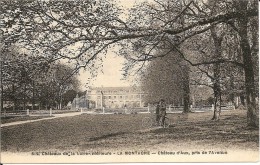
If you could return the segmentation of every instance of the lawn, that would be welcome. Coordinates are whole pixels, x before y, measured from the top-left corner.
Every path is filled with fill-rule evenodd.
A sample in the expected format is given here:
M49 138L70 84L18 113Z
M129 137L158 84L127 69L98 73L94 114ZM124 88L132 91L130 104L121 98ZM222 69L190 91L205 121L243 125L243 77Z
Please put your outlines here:
M141 123L142 119L151 114L127 114L95 115L84 114L71 117L59 118L13 126L1 128L1 146L2 152L18 152L70 150L71 151L81 151L100 150L104 151L111 150L120 150L143 149L151 150L166 149L193 149L218 148L222 150L234 148L236 149L258 151L259 149L259 130L250 128L246 126L246 111L242 110L235 110L222 112L221 121L214 121L210 120L212 116L212 112L198 113L191 113L187 115L167 114L173 123L169 128L153 128L151 129L143 128Z

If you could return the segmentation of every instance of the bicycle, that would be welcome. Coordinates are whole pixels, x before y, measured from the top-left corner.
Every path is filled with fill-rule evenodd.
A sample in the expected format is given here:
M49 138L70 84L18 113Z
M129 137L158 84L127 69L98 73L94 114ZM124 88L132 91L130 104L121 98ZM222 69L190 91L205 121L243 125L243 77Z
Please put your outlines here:
M164 126L162 127L164 128L168 128L170 126L170 122L169 118L165 116L165 120L163 125L162 124L160 119L159 122L157 122L155 116L150 116L148 117L144 117L142 120L142 126L146 128L152 128L153 126Z

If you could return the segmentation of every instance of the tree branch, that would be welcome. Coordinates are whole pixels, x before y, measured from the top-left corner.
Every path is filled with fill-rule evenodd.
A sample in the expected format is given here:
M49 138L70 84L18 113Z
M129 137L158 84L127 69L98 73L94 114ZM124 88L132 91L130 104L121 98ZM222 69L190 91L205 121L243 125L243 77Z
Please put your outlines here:
M244 66L243 64L236 61L234 61L226 59L220 59L212 61L208 61L202 62L194 63L187 59L183 53L174 45L172 45L177 52L181 55L181 57L191 65L194 66L206 65L220 63L230 63L235 64L235 65L243 68Z

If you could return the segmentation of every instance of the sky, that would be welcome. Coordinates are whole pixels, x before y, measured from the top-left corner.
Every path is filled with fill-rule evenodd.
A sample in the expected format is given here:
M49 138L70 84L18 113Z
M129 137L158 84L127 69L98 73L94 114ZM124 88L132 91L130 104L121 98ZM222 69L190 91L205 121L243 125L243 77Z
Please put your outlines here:
M123 72L122 70L123 64L125 60L124 58L117 55L109 51L107 54L107 55L103 62L103 69L102 67L103 72L100 71L97 76L98 77L92 78L91 77L91 81L89 83L90 86L99 87L103 86L104 87L113 87L130 86L130 84L128 81L124 80L122 80L123 78ZM88 78L90 78L89 72L81 70L80 73L79 79L81 82L83 90L84 89L86 89L85 84L88 83Z
M80 79L82 86L83 90L87 89L87 86L97 87L102 87L100 86L107 87L114 87L129 86L132 84L131 83L125 80L121 80L123 79L123 72L122 70L124 61L124 57L116 55L112 50L108 51L108 52L103 64L103 73L99 72L97 77L95 78L91 78L91 82L87 85L85 84L88 83L88 78L90 78L89 72L85 71L80 71L79 81ZM136 0L117 0L120 6L123 6L124 10L133 6ZM140 0L136 1L140 3Z

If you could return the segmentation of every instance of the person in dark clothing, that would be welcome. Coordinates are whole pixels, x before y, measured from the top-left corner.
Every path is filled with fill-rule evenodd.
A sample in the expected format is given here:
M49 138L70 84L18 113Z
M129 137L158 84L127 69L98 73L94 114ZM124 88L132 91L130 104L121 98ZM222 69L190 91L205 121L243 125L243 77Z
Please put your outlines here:
M160 108L159 101L156 105L155 114L156 112L156 121L157 125L159 125L160 117Z
M160 122L161 126L165 126L164 125L166 114L166 104L164 100L165 99L161 99L159 104L160 114Z

